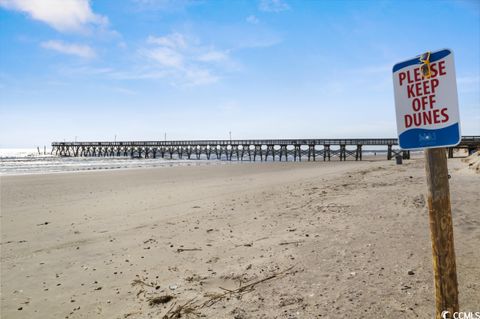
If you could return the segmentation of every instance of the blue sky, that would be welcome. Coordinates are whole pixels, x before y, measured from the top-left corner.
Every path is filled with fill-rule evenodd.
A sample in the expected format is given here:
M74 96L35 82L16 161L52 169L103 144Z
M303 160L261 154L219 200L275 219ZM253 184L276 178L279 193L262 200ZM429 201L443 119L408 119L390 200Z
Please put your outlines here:
M463 136L480 133L480 1L291 1L286 0L230 1L144 0L105 1L61 0L0 0L0 147L32 147L62 140L112 140L116 134L118 140L162 140L166 131L168 139L196 139L227 138L230 130L233 138L372 137L395 137L396 131L391 69L394 64L428 50L451 48L455 55Z

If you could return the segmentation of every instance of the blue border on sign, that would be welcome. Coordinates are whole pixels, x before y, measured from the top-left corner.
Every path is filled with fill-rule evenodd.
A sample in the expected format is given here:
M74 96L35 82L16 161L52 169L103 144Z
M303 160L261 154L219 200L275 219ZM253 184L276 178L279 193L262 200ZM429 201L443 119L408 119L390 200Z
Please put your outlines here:
M422 64L419 59L419 56L416 58L395 64L392 71L394 73L406 67L413 65ZM445 49L431 54L430 59L431 63L441 59L452 53L449 49Z
M459 122L440 129L422 129L416 128L405 131L399 135L399 144L402 149L411 149L428 148L452 146L459 144L461 139L460 135Z

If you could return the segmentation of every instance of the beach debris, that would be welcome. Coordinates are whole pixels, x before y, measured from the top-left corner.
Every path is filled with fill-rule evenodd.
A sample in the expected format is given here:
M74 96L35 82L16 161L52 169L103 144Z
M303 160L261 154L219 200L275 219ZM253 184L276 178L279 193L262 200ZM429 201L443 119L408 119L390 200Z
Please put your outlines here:
M207 261L206 260L207 265L209 263L215 263L219 261L221 259L217 256L215 256L211 258Z
M0 243L0 245L5 244L15 243L13 242L15 241L6 241L8 242ZM24 240L21 240L16 243L25 243L28 241Z
M170 290L175 290L179 287L175 284L171 285L169 287Z
M148 283L143 280L139 279L135 279L135 281L134 279L131 285L134 286L140 285L141 286L147 286L153 288L154 288L158 285L152 284L154 283L150 284Z
M237 307L230 313L232 314L234 319L244 319L248 318L247 316L247 312L244 309Z
M199 248L178 248L177 251L177 253L179 253L187 251L200 251L203 249Z
M156 239L152 238L150 238L146 240L142 243L146 244L151 243L153 244L154 243L158 243Z
M164 316L161 318L166 319L173 319L180 318L184 315L187 315L192 314L198 316L200 315L197 310L197 307L193 306L192 305L196 298L194 298L181 305L176 306L176 303L174 303Z
M192 274L192 275L185 278L185 281L190 282L202 282L202 280L205 280L209 277L204 276L200 276L197 274Z
M123 318L125 319L131 316L138 315L139 315L143 312L139 311L134 311L136 312L131 312L123 315Z
M257 285L276 278L281 278L286 275L288 275L294 267L294 265L282 271L273 273L273 274L261 279L253 281L235 289L229 289L218 287L224 291L222 292L208 292L203 295L207 299L203 301L198 301L194 298L189 300L184 304L178 305L174 303L162 318L165 319L174 319L181 318L185 315L187 316L190 314L200 316L199 310L203 308L210 307L223 300L235 296L239 298L244 294L253 291Z
M463 159L461 160L466 163L467 163L469 168L473 170L477 173L480 173L480 151L478 151L474 153Z
M283 242L279 243L279 245L288 245L292 244L297 245L304 242L303 240L298 240L300 241Z
M47 221L45 222L42 223L36 225L38 226L41 226L50 224L50 222Z
M175 297L171 295L163 295L161 296L153 297L148 299L148 301L149 305L153 307L154 306L167 303L174 299Z
M426 203L425 198L423 194L422 194L415 196L413 199L413 205L417 208L422 208L426 206Z
M285 298L283 297L280 298L279 307L284 307L292 305L301 303L303 302L303 298L301 297L289 296Z

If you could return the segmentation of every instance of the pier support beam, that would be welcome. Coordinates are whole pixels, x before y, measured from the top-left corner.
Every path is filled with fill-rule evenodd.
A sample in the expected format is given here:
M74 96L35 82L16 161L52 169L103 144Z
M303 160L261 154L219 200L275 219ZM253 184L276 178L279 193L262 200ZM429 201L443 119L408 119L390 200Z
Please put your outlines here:
M272 161L275 161L275 154L274 145L267 145L267 147L265 157L265 161L269 160L268 159L268 156L271 155L272 155Z
M453 158L454 149L455 148L452 147L448 148L448 158Z
M330 145L324 145L324 149L323 158L325 162L328 157L328 161L330 161L331 157L330 149Z
M255 145L253 159L254 162L256 159L257 153L260 154L260 158L262 162L263 160L263 158L262 145Z
M301 145L295 144L294 147L294 161L296 161L297 159L297 155L298 157L299 162L300 160L301 162Z
M243 162L244 154L246 153L248 154L249 160L250 161L252 160L251 155L250 145L248 144L243 144L242 146L241 157Z
M288 153L287 146L285 145L281 145L280 148L280 154L279 158L280 162L282 160L282 156L286 157L285 158L285 161L288 161Z
M308 161L312 161L311 160L315 161L315 145L310 144L308 147Z
M360 160L361 162L362 158L362 145L357 145L356 153L355 158L356 161Z
M342 145L344 144L340 145L340 161L346 161L346 145Z

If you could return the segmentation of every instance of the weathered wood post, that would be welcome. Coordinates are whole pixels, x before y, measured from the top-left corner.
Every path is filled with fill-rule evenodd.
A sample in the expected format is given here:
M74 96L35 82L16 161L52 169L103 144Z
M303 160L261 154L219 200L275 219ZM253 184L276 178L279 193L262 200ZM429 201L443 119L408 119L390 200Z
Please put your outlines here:
M428 203L433 257L433 263L435 283L436 319L442 319L441 315L443 311L449 311L450 315L459 311L458 294L458 288L455 257L452 219L448 177L448 173L446 153L444 148L434 148L425 150Z

